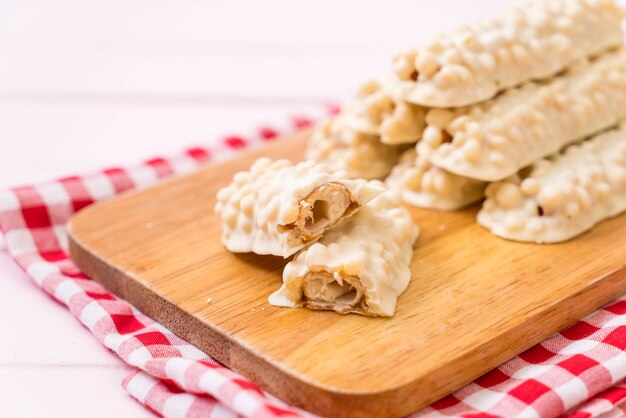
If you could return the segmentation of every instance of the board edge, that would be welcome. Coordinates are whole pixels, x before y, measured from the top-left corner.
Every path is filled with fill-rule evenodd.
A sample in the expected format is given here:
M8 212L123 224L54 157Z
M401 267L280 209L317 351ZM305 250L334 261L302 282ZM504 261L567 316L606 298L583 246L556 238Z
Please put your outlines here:
M406 389L405 385L391 389L376 392L336 390L301 379L269 361L258 353L233 339L227 338L223 333L155 293L150 289L100 258L83 246L73 233L72 220L68 224L68 240L70 257L81 271L118 297L124 300L152 319L162 324L176 335L200 349L230 369L249 379L273 395L287 403L313 413L325 416L348 416L358 418L376 417L380 416L401 417L424 406L438 398L405 407L390 401ZM204 329L210 335L198 335L194 328Z

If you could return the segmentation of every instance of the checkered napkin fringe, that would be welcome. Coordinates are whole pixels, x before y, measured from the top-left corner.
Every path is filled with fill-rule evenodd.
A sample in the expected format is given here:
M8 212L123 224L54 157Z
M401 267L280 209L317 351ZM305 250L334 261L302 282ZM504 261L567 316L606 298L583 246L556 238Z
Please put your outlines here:
M309 415L274 398L249 381L215 361L82 274L68 257L65 224L73 213L94 202L109 198L130 189L148 186L167 176L188 172L203 164L224 159L243 149L269 142L278 135L310 124L310 118L295 118L286 130L264 127L245 137L233 136L225 138L212 148L193 148L176 157L153 159L133 169L114 168L84 177L69 177L40 185L19 187L0 192L0 226L12 257L45 292L64 305L105 345L134 368L121 384L132 397L159 415L170 417L296 417ZM626 385L621 382L626 376L626 298L622 298L525 352L450 395L411 416L416 417L554 417L566 414L571 418L624 416L626 408Z

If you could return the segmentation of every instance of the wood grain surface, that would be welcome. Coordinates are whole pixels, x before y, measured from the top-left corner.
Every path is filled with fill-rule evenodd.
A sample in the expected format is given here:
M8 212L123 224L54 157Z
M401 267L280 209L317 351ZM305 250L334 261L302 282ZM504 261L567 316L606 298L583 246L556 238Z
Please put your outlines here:
M626 216L620 216L567 243L542 246L504 241L492 235L475 223L476 207L453 213L441 213L410 208L422 231L412 263L413 278L406 292L400 297L395 317L386 319L272 307L266 298L280 286L284 260L276 257L228 253L221 244L219 218L212 213L217 190L228 183L236 171L248 168L260 155L301 160L305 135L281 140L274 145L219 165L211 165L192 174L166 181L143 191L127 193L115 199L88 207L75 216L69 225L71 255L81 269L121 297L223 363L246 376L281 399L315 413L330 416L400 416L415 411L467 383L625 292L626 288Z

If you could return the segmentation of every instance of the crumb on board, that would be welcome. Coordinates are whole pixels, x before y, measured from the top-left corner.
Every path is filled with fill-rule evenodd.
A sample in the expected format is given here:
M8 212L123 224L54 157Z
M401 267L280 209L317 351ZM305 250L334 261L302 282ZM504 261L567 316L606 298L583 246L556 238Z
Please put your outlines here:
M209 304L212 302L212 298L208 297L210 298L207 298L206 303Z

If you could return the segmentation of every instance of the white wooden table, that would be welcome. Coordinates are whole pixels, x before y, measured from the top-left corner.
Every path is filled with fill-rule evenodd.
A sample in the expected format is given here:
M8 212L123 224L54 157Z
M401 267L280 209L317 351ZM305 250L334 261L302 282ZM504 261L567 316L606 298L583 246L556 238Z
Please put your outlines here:
M389 69L392 51L485 13L492 13L507 2L484 0L440 0L367 2L362 0L301 2L290 0L246 1L147 0L0 0L0 187L35 182L118 164L130 164L151 156L169 154L192 144L208 144L222 134L243 132L261 122L283 121L286 115L318 107L319 102L345 98L359 82ZM123 392L119 383L126 373L126 365L105 349L61 306L45 295L12 263L0 238L0 415L13 417L58 416L152 416Z

